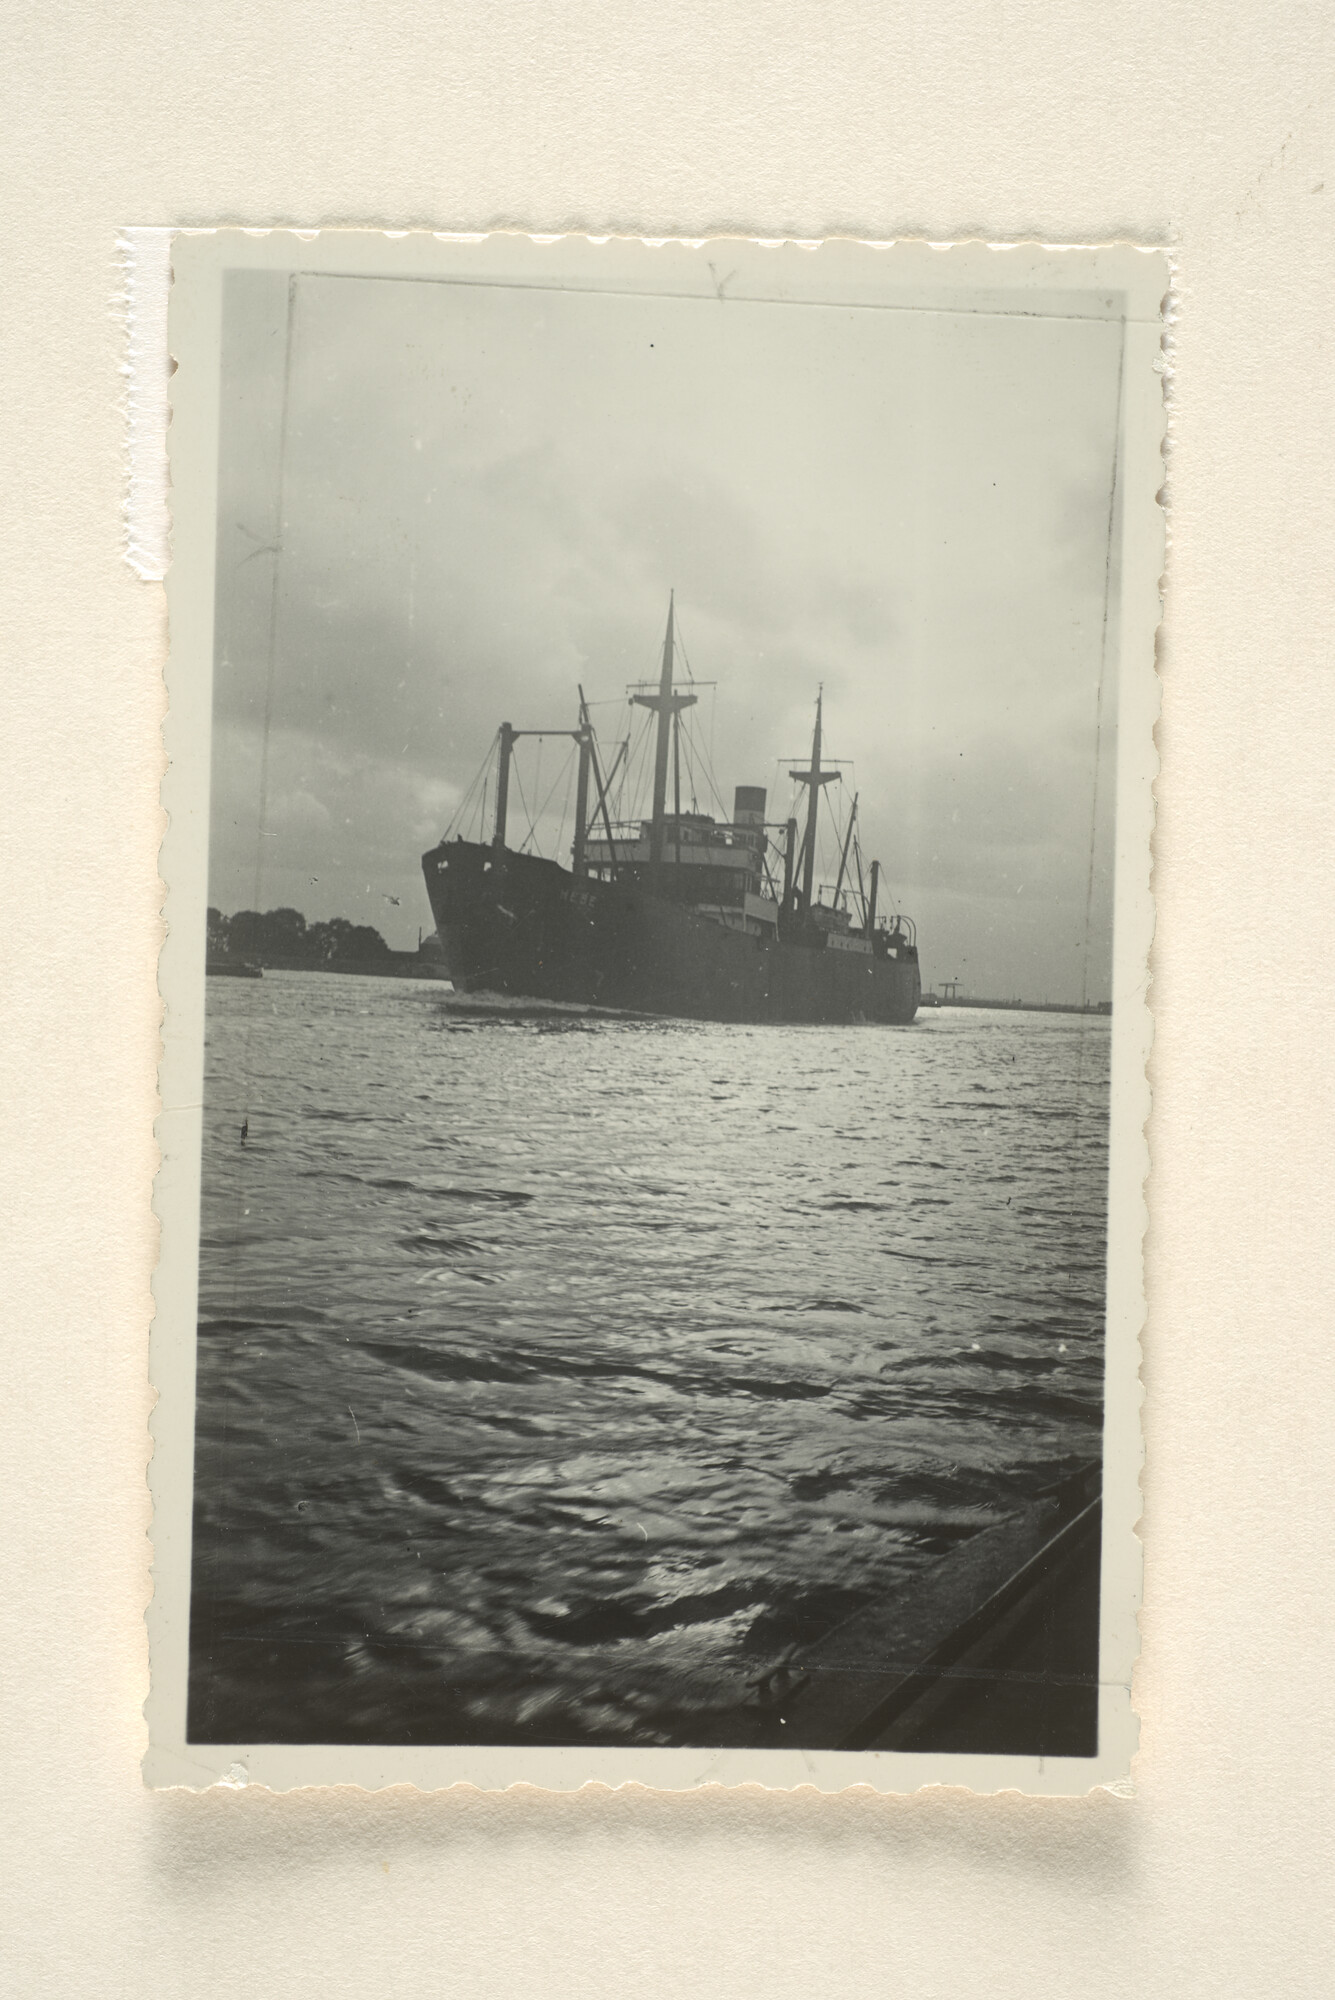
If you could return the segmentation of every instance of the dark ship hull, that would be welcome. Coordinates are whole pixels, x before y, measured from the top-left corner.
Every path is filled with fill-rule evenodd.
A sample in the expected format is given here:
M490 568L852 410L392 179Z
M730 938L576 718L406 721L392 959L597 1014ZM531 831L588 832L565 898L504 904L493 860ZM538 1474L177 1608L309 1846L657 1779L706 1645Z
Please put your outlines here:
M654 1014L733 1022L911 1024L921 992L916 948L878 935L872 942L836 938L799 921L762 937L729 927L637 882L575 875L550 860L455 839L422 856L426 886L450 977L459 988Z

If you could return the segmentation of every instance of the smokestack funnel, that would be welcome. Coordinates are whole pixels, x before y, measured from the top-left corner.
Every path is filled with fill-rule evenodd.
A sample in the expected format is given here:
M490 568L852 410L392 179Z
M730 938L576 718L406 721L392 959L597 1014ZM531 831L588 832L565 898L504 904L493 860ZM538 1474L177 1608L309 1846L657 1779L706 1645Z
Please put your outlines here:
M758 853L763 851L765 842L763 830L767 795L766 788L740 785L735 788L733 821L736 830L734 838Z

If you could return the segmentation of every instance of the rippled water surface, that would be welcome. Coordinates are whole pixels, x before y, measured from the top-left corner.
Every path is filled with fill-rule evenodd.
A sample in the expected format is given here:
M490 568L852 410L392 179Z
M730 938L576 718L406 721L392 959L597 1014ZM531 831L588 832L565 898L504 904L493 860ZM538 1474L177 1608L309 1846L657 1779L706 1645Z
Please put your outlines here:
M939 1010L907 1030L745 1027L584 1017L476 1018L425 983L268 972L262 982L210 980L200 1293L190 1736L197 1740L710 1741L710 1721L781 1657L1100 1450L1108 1023L1079 1017Z

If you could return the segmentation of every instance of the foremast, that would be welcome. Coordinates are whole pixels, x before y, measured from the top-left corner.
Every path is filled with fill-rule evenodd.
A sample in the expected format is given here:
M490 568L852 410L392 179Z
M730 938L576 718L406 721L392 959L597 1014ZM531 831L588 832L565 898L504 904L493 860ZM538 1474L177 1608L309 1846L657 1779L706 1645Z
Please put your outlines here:
M802 873L801 900L804 913L811 912L813 895L818 813L821 790L825 785L839 781L841 774L836 770L825 771L821 769L823 688L818 693L810 769L790 771L790 778L809 787L809 798L802 852Z
M669 749L677 742L680 711L697 703L696 694L675 692L673 686L674 664L674 592L670 592L668 615L663 649L659 687L656 694L633 693L632 703L658 712L650 841L650 863L657 868L664 860L667 782ZM678 822L680 818L680 797L676 801Z

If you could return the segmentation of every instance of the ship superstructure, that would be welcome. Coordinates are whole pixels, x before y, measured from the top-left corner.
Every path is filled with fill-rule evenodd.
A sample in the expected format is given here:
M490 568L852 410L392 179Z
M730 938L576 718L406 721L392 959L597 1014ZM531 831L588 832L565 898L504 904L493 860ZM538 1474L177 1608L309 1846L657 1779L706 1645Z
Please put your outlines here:
M879 914L880 863L865 871L857 834L857 797L846 814L836 881L828 904L816 882L818 820L822 793L843 778L823 750L823 698L818 695L810 759L789 775L807 793L804 820L766 821L767 790L756 785L737 785L730 822L682 806L682 714L699 700L694 686L676 682L675 605L670 599L658 681L631 689L631 702L656 714L650 815L627 821L612 816L612 769L605 772L582 688L579 692L575 821L570 868L508 846L511 766L520 737L557 732L518 730L502 722L496 740L495 818L489 842L448 838L423 857L425 880L450 975L459 988L665 1014L720 1020L909 1023L921 995L916 938L908 918Z

